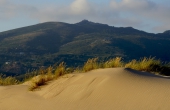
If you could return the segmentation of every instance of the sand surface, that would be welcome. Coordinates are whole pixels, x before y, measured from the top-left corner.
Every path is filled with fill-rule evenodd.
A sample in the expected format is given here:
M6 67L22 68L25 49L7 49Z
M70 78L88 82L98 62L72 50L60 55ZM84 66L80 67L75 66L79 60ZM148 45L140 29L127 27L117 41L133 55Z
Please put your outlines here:
M149 73L136 71L131 69L119 68L111 68L109 69L101 69L95 70L85 73L74 74L63 77L57 80L53 81L37 90L33 92L28 91L28 85L26 84L10 86L0 86L0 110L170 110L170 78L165 78L158 76L153 75Z

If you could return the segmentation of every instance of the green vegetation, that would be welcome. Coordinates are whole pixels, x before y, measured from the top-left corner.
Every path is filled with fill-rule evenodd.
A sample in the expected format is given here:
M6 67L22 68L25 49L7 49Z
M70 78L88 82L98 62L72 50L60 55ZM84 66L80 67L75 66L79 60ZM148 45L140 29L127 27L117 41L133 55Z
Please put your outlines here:
M145 71L154 73L162 75L170 76L170 68L169 64L165 64L160 61L165 61L170 62L170 52L166 48L170 47L169 31L162 33L156 34L148 33L134 29L130 27L124 28L118 28L98 23L90 22L86 20L75 24L70 24L58 22L49 22L21 28L7 31L0 33L0 73L3 73L7 76L0 75L0 85L12 85L31 80L32 84L29 89L34 90L45 84L49 81L56 79L65 74L75 72L86 72L94 69L103 68L123 67L130 68L141 71ZM154 58L141 58L144 56L148 57L152 55L161 60L157 60ZM142 59L138 60L131 60L139 58ZM49 66L55 64L59 66ZM125 59L122 62L122 57ZM27 72L29 70L32 72Z
M111 68L118 67L131 68L136 70L150 72L154 74L157 74L166 76L170 76L170 66L167 62L167 64L163 63L159 60L157 60L154 58L149 57L149 58L144 57L139 60L135 60L135 59L128 62L123 62L121 57L118 57L102 62L97 59L99 58L94 58L88 59L84 66L75 68L68 68L64 62L62 62L57 66L50 66L47 68L42 68L38 70L33 71L25 74L25 78L23 82L27 82L26 81L30 82L29 90L32 91L36 90L37 89L41 86L47 84L48 81L54 80L59 78L59 77L64 75L67 74L75 72L87 72L95 69L104 68ZM8 85L19 84L20 82L14 77L6 77L2 75L0 75L0 85Z
M36 70L43 66L48 67L57 63L64 61L67 65L72 67L83 66L84 62L91 58L98 57L99 61L101 59L105 61L111 58L118 56L123 57L125 62L143 57L155 56L162 61L170 62L170 53L166 48L170 47L170 40L168 31L163 33L157 34L148 33L134 29L130 27L124 28L119 28L98 23L91 22L87 21L83 21L75 24L62 23L60 22L49 22L21 28L7 31L5 32L0 32L0 73L4 73L8 76L18 76L22 75L28 71Z

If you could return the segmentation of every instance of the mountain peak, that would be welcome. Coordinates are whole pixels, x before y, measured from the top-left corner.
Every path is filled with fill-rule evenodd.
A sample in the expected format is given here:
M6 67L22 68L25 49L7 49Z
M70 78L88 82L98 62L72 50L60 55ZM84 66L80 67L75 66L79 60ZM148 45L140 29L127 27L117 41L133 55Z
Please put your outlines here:
M85 26L89 25L92 26L90 25L97 26L109 26L107 24L103 24L89 21L89 20L84 19L84 20L81 21L75 24L81 25L85 25Z
M85 19L81 21L76 24L84 24L93 23L89 21Z
M89 21L85 19L80 22L88 23Z

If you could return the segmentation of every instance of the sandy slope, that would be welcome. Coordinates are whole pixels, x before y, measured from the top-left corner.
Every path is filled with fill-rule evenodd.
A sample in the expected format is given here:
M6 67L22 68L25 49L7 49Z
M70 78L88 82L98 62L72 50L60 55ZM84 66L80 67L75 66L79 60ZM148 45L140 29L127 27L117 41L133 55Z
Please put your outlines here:
M52 82L49 84L43 87L39 90L32 92L28 91L28 86L26 85L9 86L5 87L0 87L0 110L170 110L170 79L156 76L149 73L135 71L135 70L120 68L114 68L110 69L104 69L94 70L90 72L86 73L76 74L71 75Z

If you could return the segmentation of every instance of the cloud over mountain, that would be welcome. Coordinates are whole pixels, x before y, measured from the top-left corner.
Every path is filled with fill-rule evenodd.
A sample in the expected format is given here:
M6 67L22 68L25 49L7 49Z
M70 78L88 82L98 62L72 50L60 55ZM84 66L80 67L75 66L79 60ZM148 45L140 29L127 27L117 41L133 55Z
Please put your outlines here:
M106 24L117 26L131 26L138 29L144 30L150 32L161 32L170 29L170 21L169 23L170 16L169 9L170 11L170 6L168 5L169 1L163 0L161 4L153 0L106 0L105 2L101 0L98 1L94 0L71 0L67 3L62 2L62 3L59 2L55 4L49 3L41 5L33 5L24 3L24 2L19 4L13 0L1 0L0 3L0 8L1 12L0 16L0 20L3 20L15 18L22 16L28 16L30 20L31 19L38 20L39 22L54 21L61 21L65 22L74 23L82 20L83 19L88 19L92 21L105 23Z

